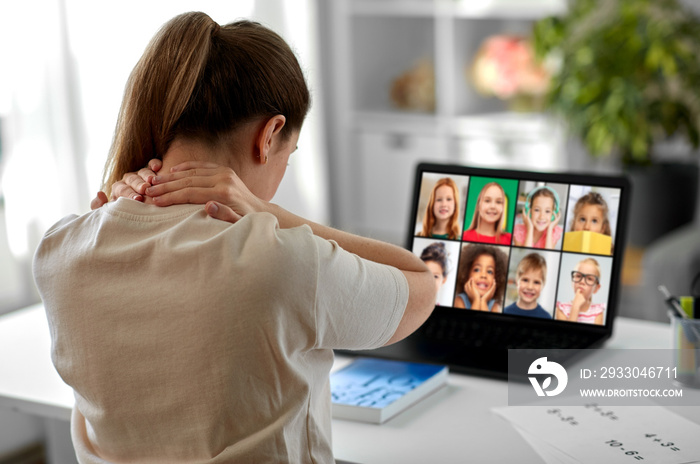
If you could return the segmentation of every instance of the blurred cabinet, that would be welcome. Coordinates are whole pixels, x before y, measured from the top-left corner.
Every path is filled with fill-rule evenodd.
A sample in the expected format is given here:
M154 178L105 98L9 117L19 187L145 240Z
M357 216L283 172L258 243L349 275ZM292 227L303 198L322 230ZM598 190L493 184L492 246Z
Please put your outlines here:
M565 10L565 0L340 0L320 1L322 49L324 58L323 82L330 157L330 171L334 225L338 227L402 244L405 238L414 167L419 161L446 162L485 166L547 170L559 169L563 142L562 131L543 114L510 112L506 101L481 96L468 81L467 73L480 45L487 37L497 34L530 35L533 20ZM434 82L434 103L419 109L400 109L390 95L396 79L419 66L428 66L427 83L419 91Z
M395 132L365 130L357 132L359 162L358 166L363 186L356 199L364 210L360 216L365 233L389 240L404 240L406 236L410 205L409 199L412 195L412 181L414 177L414 165L429 158L436 162L448 161L444 138Z

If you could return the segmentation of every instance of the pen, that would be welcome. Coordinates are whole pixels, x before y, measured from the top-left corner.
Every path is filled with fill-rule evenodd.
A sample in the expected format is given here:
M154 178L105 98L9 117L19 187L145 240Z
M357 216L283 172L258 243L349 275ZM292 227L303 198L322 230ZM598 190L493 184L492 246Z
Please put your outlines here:
M669 312L679 318L688 319L688 316L681 306L679 300L670 294L667 288L663 285L659 285L658 288L664 297L664 301L669 308Z
M669 315L679 317L679 318L688 320L689 318L687 314L682 308L678 299L672 295L664 285L659 285L658 288L664 297L664 301L669 308ZM686 336L688 336L687 330L690 329L695 338L687 337L692 341L696 341L700 340L700 333L694 325L690 325L681 321L681 325L686 331Z

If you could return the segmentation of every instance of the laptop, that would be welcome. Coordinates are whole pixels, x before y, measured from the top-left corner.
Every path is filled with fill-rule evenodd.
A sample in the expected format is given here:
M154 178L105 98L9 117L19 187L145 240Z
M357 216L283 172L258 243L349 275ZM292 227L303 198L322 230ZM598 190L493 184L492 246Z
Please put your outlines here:
M406 247L423 259L434 274L438 290L435 310L423 326L407 338L393 345L374 350L343 353L449 365L451 371L504 378L508 376L508 349L550 349L554 350L587 349L602 345L612 334L618 299L630 192L630 185L624 177L566 173L552 173L483 169L456 165L420 164L416 169Z

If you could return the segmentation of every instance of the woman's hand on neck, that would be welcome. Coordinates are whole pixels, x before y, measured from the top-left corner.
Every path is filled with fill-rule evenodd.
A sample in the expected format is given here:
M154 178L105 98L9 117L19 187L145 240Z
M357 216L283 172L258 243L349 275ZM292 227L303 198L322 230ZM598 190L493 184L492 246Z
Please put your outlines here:
M181 137L176 137L163 157L163 165L156 179L160 183L160 176L170 174L176 165L179 172L188 169L186 176L207 176L206 170L200 172L196 169L189 169L183 163L196 162L213 164L219 167L232 170L236 177L258 198L269 202L274 195L284 174L291 153L296 146L299 131L285 138L280 134L285 122L284 116L278 115L269 118L261 118L243 125L237 129L211 143L201 139ZM189 182L179 184L176 188L183 189L193 185ZM211 187L211 183L206 181L198 187Z
M168 150L163 157L163 165L160 172L167 173L175 166L187 161L208 161L233 168L236 172L236 167L232 165L236 157L231 154L230 149L222 144L214 146L198 140L179 137L172 142Z

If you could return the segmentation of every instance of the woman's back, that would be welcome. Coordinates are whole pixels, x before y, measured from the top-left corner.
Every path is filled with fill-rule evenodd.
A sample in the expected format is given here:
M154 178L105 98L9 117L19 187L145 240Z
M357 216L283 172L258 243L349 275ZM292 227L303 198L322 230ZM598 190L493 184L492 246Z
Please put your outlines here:
M77 392L72 431L79 458L90 463L97 456L113 462L152 460L199 462L263 461L332 462L329 431L328 372L333 361L331 348L369 348L383 345L396 330L406 304L399 270L361 259L312 234L309 228L278 229L275 217L267 213L250 214L233 225L207 217L201 205L185 205L162 208L122 199L83 216L66 218L48 232L37 253L34 268L52 330L54 363L61 376Z

